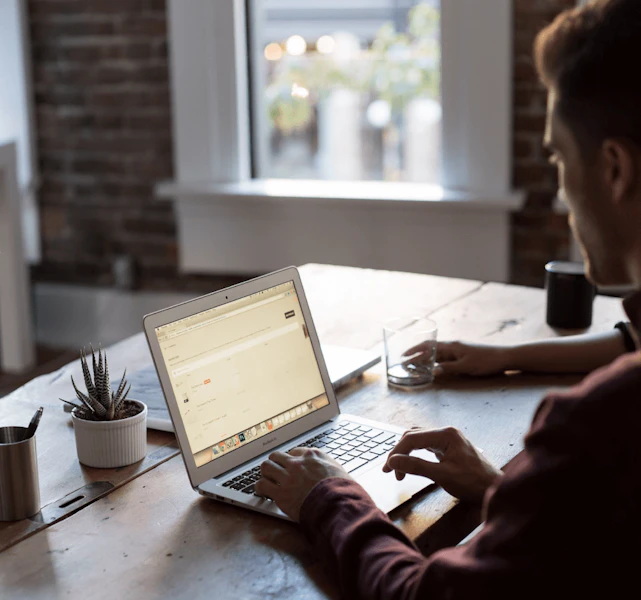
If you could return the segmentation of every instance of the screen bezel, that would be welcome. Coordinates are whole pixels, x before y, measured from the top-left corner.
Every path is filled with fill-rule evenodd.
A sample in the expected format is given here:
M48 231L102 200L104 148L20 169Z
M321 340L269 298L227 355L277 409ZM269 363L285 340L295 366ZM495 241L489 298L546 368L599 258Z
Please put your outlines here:
M205 481L218 476L324 423L340 414L338 404L323 357L320 344L307 301L298 269L294 267L289 267L251 280L144 316L143 326L158 376L192 487L196 487ZM325 390L329 401L328 405L274 431L273 434L258 438L255 442L247 444L204 465L197 467L192 453L157 337L155 332L156 328L207 310L251 295L290 281L293 281Z

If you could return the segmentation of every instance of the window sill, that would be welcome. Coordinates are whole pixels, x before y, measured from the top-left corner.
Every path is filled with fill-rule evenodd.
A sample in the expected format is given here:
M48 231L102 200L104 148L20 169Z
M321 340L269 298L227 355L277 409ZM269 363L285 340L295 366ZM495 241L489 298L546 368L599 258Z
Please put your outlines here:
M519 191L504 193L476 193L445 189L438 185L428 184L361 181L354 182L336 181L271 179L255 179L247 181L231 183L197 182L186 183L178 182L162 182L155 187L157 198L193 201L222 200L228 199L252 201L263 201L331 204L335 203L386 208L451 208L476 211L497 211L508 212L521 210L525 195Z

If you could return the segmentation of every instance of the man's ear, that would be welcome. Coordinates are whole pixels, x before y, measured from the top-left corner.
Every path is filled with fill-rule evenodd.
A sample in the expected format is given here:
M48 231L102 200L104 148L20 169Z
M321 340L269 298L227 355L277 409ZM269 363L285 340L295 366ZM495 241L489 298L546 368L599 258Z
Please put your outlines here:
M602 156L604 167L605 184L610 189L613 202L618 205L635 195L631 193L639 182L639 166L637 154L631 146L624 142L614 139L606 139L602 146Z

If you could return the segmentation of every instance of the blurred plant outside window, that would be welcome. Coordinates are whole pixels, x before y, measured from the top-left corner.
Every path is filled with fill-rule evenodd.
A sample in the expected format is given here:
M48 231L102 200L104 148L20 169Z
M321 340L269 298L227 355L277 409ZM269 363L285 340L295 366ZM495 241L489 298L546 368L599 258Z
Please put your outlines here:
M302 179L399 181L439 183L441 154L440 54L440 4L438 0L416 4L404 12L404 28L391 21L384 23L369 40L340 29L324 32L313 39L305 38L294 31L285 39L263 39L260 43L265 87L260 97L259 132L268 138L259 145L267 156L261 156L261 177ZM335 22L340 27L339 15ZM351 0L345 0L348 9Z

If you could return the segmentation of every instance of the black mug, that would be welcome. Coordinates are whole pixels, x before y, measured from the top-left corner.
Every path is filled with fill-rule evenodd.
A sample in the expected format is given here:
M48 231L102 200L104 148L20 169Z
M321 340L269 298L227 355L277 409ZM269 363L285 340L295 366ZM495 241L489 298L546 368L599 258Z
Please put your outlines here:
M586 329L591 327L593 303L597 288L585 277L585 265L580 262L554 261L546 264L547 314L547 323L550 327L564 329Z

